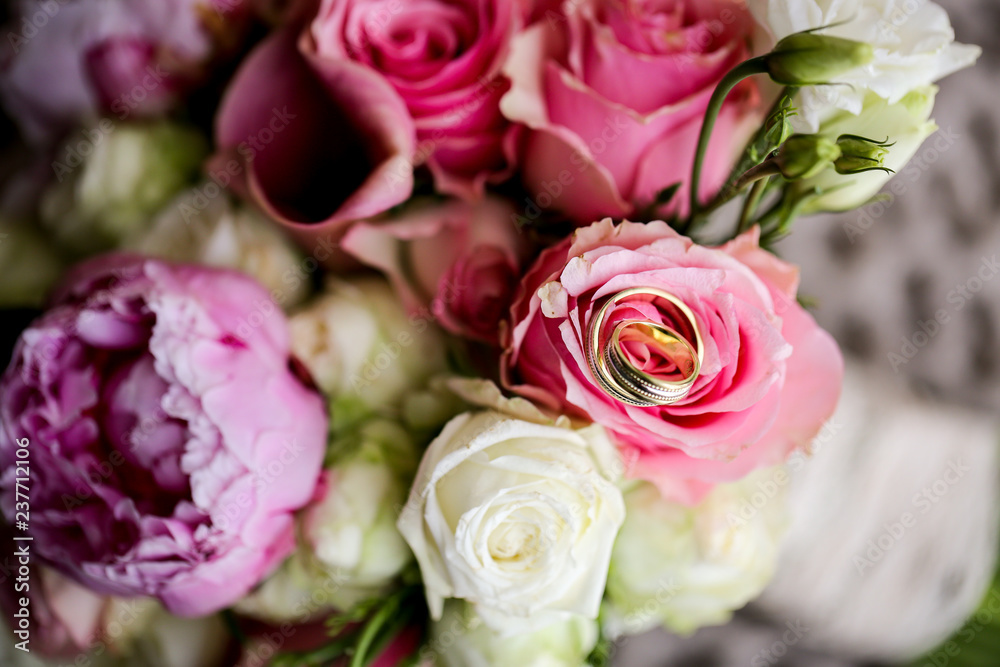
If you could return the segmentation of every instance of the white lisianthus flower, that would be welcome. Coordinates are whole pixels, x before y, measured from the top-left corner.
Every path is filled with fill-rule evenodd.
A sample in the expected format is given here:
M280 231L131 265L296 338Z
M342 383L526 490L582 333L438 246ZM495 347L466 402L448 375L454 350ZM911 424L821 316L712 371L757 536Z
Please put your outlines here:
M432 623L430 641L420 654L425 663L443 667L585 667L587 658L597 644L599 631L596 621L576 616L522 634L507 636L490 629L476 613L471 605L457 600L449 600L445 605L442 618Z
M937 131L937 126L930 118L937 90L936 86L926 86L912 91L896 103L892 104L874 94L869 94L861 114L856 116L847 112L839 112L822 124L821 133L835 140L842 135L853 135L881 141L888 138L890 145L883 165L893 172L898 172L906 166L926 139ZM823 195L809 201L802 212L837 211L853 210L868 203L895 174L882 171L872 171L856 174L842 175L829 168L817 177L796 183L795 187L799 189L817 188Z
M79 154L82 164L65 160L56 162L57 180L43 193L40 210L43 222L52 230L57 240L68 249L83 253L115 247L143 232L149 226L152 216L197 176L207 150L205 139L196 129L166 121L125 123L116 125L105 119L96 126L69 140L66 149L67 155Z
M837 78L837 86L810 87L802 90L797 105L805 125L802 129L814 132L832 109L841 109L856 115L861 113L870 91L892 104L900 102L909 93L973 64L981 53L980 47L955 43L955 35L946 11L930 0L750 0L751 12L776 40L798 32L829 26L823 34L864 42L874 46L875 59L870 64L856 68Z
M773 576L778 556L779 541L786 524L785 487L788 481L784 468L758 471L738 483L718 485L702 503L693 508L665 501L653 485L639 481L625 495L627 518L616 542L608 581L605 629L612 636L639 634L659 625L684 635L704 626L726 623L734 612L759 595Z
M205 188L199 187L184 192L167 205L154 219L150 228L127 245L142 254L180 262L202 264L240 270L257 279L272 295L275 301L284 308L295 306L307 296L311 282L301 269L307 265L301 253L276 225L255 209L245 204L232 202L223 193L211 199L204 194Z
M335 405L341 406L341 414L354 407L381 411L396 406L410 393L425 386L431 377L447 370L443 335L433 323L431 314L408 314L387 282L372 277L348 281L331 279L325 291L289 319L293 353L306 365L319 386Z
M445 598L466 599L490 627L507 635L577 616L596 619L604 590L612 544L625 516L622 494L611 479L622 468L616 450L599 425L577 430L519 420L493 411L463 414L450 421L426 452L398 526L419 561L432 618L441 619Z

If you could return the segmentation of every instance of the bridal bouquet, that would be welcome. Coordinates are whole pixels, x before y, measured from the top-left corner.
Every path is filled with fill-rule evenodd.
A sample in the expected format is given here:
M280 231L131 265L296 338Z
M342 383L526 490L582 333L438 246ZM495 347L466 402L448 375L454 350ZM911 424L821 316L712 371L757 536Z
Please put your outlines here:
M4 556L2 608L13 634L9 659L21 664L221 666L370 665L603 665L626 637L660 626L679 634L726 621L765 587L774 570L786 512L784 489L837 404L842 376L841 352L799 301L798 269L772 252L802 214L854 209L870 202L933 132L934 81L974 62L979 50L956 43L945 11L921 0L327 0L21 0L8 18L0 97L21 138L8 148L0 219L0 299L19 335L0 385L0 495Z

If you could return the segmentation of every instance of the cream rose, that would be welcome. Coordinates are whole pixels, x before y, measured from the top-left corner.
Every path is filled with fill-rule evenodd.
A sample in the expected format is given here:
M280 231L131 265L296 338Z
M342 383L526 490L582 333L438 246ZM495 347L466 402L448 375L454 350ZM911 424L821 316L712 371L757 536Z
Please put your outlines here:
M838 86L810 87L802 90L800 102L800 115L809 130L814 131L832 110L839 109L860 115L869 91L895 105L910 92L973 64L982 51L979 47L955 43L955 35L946 11L935 3L923 0L751 0L749 4L754 15L777 40L797 32L830 26L823 34L869 43L874 47L875 59L869 65L857 68L837 78Z
M448 423L426 452L398 526L419 561L433 618L441 619L445 598L465 598L490 627L508 634L577 616L596 619L604 591L612 544L625 516L623 498L611 478L622 468L611 442L600 427L593 426L578 430L523 421L494 412L464 413Z

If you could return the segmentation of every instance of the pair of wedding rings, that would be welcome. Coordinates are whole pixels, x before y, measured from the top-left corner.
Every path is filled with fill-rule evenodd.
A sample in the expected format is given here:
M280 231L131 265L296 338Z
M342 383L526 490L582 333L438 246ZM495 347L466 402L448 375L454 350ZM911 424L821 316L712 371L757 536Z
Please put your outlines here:
M703 341L693 314L686 304L670 293L654 288L632 288L620 292L609 298L592 318L589 325L586 349L588 363L595 380L604 392L622 403L639 407L665 406L675 404L689 394L700 372L704 351ZM665 315L664 320L674 322L687 333L682 333L673 327L647 319L623 319L610 328L607 323L609 313L616 305L631 302L645 302L653 304ZM671 362L676 380L657 377L637 367L630 359L623 346L630 343L645 346L646 350L658 351L663 359Z

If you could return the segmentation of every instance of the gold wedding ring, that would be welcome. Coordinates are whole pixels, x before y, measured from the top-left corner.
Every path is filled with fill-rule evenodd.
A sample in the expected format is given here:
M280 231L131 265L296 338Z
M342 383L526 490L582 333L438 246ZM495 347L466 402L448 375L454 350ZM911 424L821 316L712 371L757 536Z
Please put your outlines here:
M639 407L647 407L671 405L681 400L689 394L700 372L704 352L703 341L695 318L688 306L670 293L654 288L632 288L620 292L609 298L592 318L588 328L587 360L594 378L603 391L620 402ZM622 346L626 342L636 342L660 351L675 367L680 380L665 380L654 376L636 367L628 358ZM606 321L612 307L624 302L649 302L660 308L677 327L687 331L683 334L675 328L654 321L630 319L619 321L610 333L606 332Z

